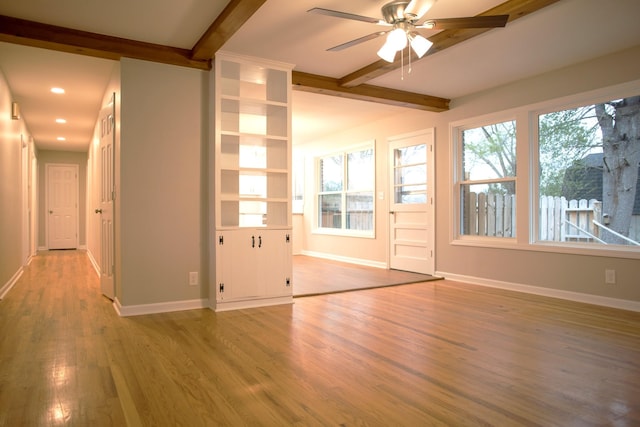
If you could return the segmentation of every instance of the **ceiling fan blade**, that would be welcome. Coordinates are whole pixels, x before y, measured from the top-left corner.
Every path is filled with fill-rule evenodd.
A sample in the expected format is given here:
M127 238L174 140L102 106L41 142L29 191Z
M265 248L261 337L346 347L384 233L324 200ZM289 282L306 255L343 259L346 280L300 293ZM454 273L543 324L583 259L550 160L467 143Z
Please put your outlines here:
M414 21L421 19L437 0L411 0L407 6L404 11L404 16L408 19Z
M415 27L439 30L452 29L481 28L488 28L505 27L510 15L493 15L491 16L481 16L457 18L449 18L428 20Z
M370 40L374 39L387 33L387 31L382 31L374 33L355 39L350 41L333 47L326 50L328 51L340 51L353 46L364 42Z
M360 15L343 12L327 9L315 7L316 8L309 9L307 12L347 19L360 21L369 23L378 24L380 20L375 18L368 17Z

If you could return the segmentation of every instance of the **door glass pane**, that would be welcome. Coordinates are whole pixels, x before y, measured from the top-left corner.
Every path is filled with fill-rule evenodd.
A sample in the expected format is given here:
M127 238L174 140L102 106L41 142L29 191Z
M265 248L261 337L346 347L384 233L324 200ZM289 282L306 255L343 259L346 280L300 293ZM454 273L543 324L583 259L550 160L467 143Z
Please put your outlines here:
M426 203L427 199L426 189L426 185L408 185L404 186L395 186L395 203L408 204L413 204Z
M426 161L426 143L418 145L400 148L395 150L395 163L396 167L401 166L419 164L424 164Z
M399 148L394 150L394 203L401 204L411 204L426 203L427 197L427 180L426 157L426 144L412 146Z

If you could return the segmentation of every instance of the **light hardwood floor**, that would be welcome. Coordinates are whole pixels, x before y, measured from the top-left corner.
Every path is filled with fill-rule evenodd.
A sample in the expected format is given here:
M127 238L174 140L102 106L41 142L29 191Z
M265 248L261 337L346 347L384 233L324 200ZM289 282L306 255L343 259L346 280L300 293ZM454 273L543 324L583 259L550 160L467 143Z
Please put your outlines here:
M433 280L439 279L428 275L404 271L371 267L296 254L293 258L293 296L308 296L350 291L358 289L364 289Z
M98 281L84 253L64 251L38 255L0 305L0 426L74 425L85 426L263 425L384 426L480 426L640 426L640 314L474 286L445 280L297 299L290 305L216 313L206 309L119 319L108 300L100 296Z

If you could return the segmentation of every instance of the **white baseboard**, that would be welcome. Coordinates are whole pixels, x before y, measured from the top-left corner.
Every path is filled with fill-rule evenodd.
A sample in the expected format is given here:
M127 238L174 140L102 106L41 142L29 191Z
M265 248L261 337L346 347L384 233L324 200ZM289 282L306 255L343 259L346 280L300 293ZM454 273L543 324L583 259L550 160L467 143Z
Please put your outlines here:
M640 312L640 301L632 301L575 292L541 287L500 281L439 271L435 275L449 280L490 287L543 296L602 306L631 311Z
M208 299L198 299L148 304L123 306L116 296L113 305L119 316L124 317L160 313L189 310L207 308L209 307L209 303Z
M22 275L24 270L22 266L9 280L7 283L0 288L0 300L2 300L5 296L12 288L21 276Z
M37 251L47 251L50 249L46 246L38 246ZM82 250L86 251L87 250L87 246L85 245L78 245L77 250Z
M382 262L363 259L350 257L346 257L328 253L309 251L303 250L301 254L303 255L342 262L360 265L378 268L387 269L387 265L386 262Z
M92 253L92 252L87 250L86 252L93 267L98 277L102 276L101 275L101 271L100 267L94 257Z

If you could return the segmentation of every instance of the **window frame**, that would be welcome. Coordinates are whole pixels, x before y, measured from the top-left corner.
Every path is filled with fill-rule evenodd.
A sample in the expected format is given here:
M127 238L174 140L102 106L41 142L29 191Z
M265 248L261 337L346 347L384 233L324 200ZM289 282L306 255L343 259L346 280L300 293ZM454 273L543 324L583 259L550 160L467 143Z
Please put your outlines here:
M531 129L530 143L531 183L530 235L530 244L541 250L577 254L608 256L626 258L640 259L640 246L609 245L575 241L565 242L546 240L540 239L540 157L539 124L540 116L551 113L607 102L612 100L638 95L630 95L630 93L640 94L640 84L635 84L624 90L625 84L620 88L603 89L596 91L590 92L574 97L563 98L557 102L549 102L529 111L529 125ZM640 187L635 190L640 192Z
M342 150L327 152L315 157L314 162L316 170L314 188L315 188L314 201L314 222L313 233L318 234L347 236L352 237L375 238L376 226L376 148L375 139L364 143L347 147ZM371 192L372 198L372 230L358 230L345 228L347 215L346 202L347 195L351 193L361 193L364 192ZM372 177L371 181L372 187L367 190L360 189L356 190L348 190L348 156L352 153L367 150L372 150ZM336 156L342 156L343 160L343 185L341 191L335 191L325 192L321 191L321 161L323 159ZM320 196L326 194L340 194L343 208L341 214L341 228L335 228L321 227L319 223L320 208L319 203Z
M463 186L468 185L497 184L513 182L516 190L515 195L519 195L518 171L520 170L519 163L519 154L518 139L519 125L516 115L511 112L504 112L456 122L450 123L450 131L453 153L452 158L454 162L452 169L453 173L452 211L454 215L454 221L451 232L452 243L491 247L500 246L511 247L517 243L517 237L484 236L479 235L463 234L462 219L463 219L462 210L463 206L461 196ZM463 137L464 131L483 127L504 122L514 122L516 127L516 174L512 177L493 178L474 180L464 179L464 169L463 160L464 156ZM513 224L515 235L519 236L517 224L519 208L516 206L520 197L516 197L516 203L514 207L516 211L516 223Z

